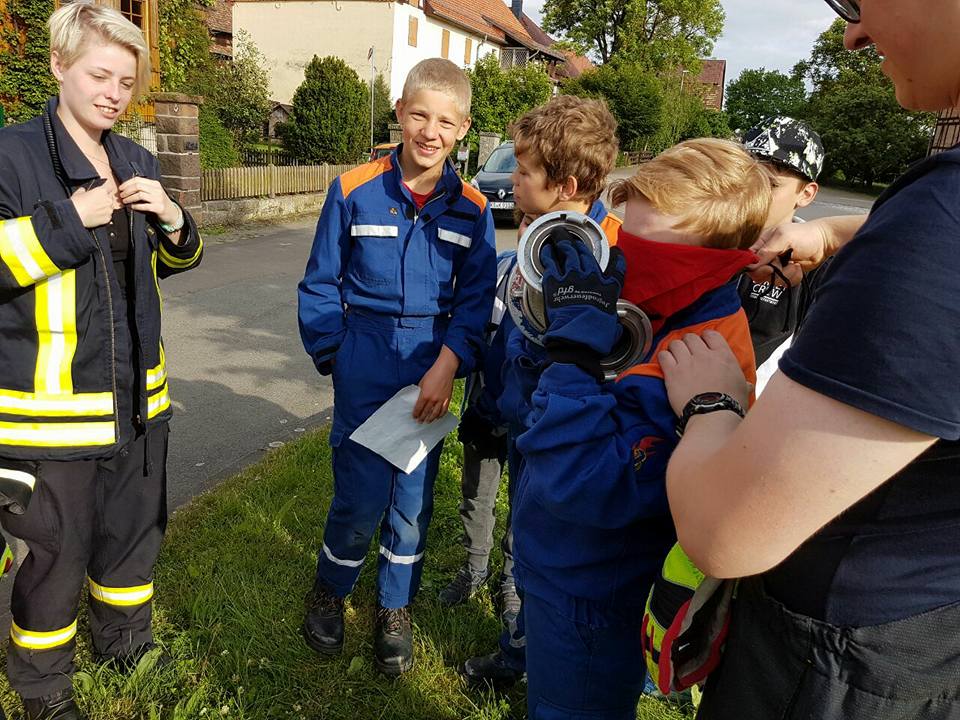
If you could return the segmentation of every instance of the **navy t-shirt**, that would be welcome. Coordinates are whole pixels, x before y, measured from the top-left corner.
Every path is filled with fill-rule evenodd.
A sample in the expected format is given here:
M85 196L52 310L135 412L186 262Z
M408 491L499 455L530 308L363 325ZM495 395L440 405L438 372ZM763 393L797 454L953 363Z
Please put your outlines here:
M900 619L960 600L960 414L960 148L919 162L878 199L864 228L838 254L822 280L801 331L779 365L789 378L819 393L941 440L906 468L822 529L763 579L768 592L793 610L837 625L864 626Z

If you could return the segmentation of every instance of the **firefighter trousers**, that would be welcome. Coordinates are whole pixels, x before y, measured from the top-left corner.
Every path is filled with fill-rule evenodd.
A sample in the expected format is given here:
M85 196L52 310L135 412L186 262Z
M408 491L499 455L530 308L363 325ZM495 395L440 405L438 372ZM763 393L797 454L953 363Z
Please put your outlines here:
M94 654L102 658L125 656L151 643L151 601L153 594L153 570L166 526L166 468L168 425L153 427L106 460L39 462L35 491L24 515L0 511L4 530L24 541L30 551L16 574L11 603L13 619L7 662L10 685L24 698L35 698L69 687L73 672L78 609L84 584L89 586L89 621Z

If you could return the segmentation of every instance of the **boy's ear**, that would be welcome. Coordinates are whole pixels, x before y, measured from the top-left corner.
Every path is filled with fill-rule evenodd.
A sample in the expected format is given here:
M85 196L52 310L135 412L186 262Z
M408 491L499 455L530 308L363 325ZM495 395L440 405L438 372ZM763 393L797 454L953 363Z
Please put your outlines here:
M397 121L402 124L403 104L402 98L399 98L396 102L394 107L394 111Z
M810 205L815 199L819 189L819 184L815 182L807 183L798 197L796 205L797 208L804 208Z
M576 198L579 190L579 184L577 178L571 175L566 178L559 186L559 199L562 201L567 202Z
M465 136L469 130L472 125L472 118L468 115L463 121L459 129L456 137L458 141L462 141Z

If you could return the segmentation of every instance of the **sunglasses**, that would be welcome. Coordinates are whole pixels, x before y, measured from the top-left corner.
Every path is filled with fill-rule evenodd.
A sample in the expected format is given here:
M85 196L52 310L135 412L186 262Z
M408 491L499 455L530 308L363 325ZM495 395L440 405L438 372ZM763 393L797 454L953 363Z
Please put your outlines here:
M860 22L860 8L858 0L826 0L827 4L844 20L849 23L856 24Z

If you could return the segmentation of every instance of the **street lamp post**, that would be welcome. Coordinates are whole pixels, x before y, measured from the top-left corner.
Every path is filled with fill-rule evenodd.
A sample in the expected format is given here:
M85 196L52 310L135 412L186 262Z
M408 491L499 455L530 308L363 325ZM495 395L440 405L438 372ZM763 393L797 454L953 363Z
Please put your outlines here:
M679 125L683 110L683 106L682 104L685 75L689 74L690 70L683 69L681 72L681 80L679 90L678 101L674 127L673 137L676 139L679 133Z
M370 142L371 152L374 145L374 105L375 83L375 71L373 55L375 47L371 46L368 52L368 59L370 63L370 68L371 72L370 79L370 96L371 100L370 109Z

